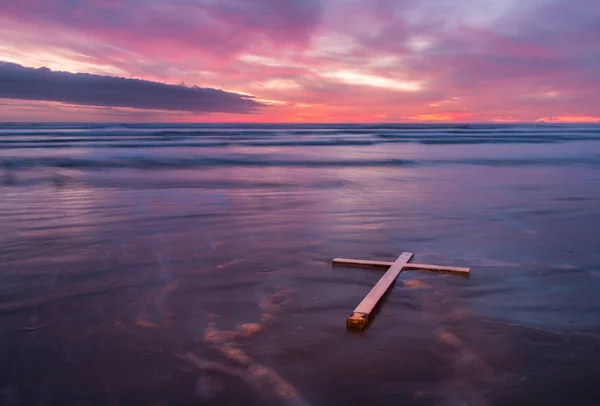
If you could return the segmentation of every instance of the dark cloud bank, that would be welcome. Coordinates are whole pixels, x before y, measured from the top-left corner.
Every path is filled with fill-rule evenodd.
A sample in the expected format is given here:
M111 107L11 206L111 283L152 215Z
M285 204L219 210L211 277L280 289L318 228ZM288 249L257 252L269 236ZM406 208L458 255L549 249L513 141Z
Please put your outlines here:
M45 68L34 69L7 62L0 62L0 98L28 100L54 101L72 104L97 106L122 107L203 113L221 112L226 113L251 113L258 110L262 104L245 95L206 88L180 86L142 80L81 73L55 72Z

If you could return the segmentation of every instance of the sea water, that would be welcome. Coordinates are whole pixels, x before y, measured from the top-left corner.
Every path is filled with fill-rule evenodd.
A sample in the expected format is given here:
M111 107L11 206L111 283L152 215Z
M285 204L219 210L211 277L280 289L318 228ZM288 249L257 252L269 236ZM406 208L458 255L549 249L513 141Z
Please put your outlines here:
M600 405L600 128L594 125L340 124L270 125L90 124L5 124L0 126L0 405L352 405L530 405ZM471 278L418 271L403 272L368 329L359 334L346 331L345 319L383 274L382 269L331 267L333 257L393 261L404 251L415 252L414 262L471 267Z

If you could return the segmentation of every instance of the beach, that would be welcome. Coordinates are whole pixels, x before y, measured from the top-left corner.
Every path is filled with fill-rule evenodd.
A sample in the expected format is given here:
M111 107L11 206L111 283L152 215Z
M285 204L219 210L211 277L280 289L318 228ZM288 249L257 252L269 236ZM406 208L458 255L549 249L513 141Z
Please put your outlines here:
M600 299L600 125L517 124L307 124L303 125L213 124L4 124L0 126L0 405L352 405L600 405ZM413 262L471 267L471 278L414 270L402 272L373 322L361 333L346 331L346 318L383 274L383 270L332 266L335 257L393 261L404 251L415 253Z

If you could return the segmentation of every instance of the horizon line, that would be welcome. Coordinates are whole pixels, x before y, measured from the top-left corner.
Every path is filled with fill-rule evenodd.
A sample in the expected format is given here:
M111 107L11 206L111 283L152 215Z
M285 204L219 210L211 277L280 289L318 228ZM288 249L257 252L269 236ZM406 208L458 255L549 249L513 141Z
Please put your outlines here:
M273 122L266 122L220 121L196 121L192 122L188 121L0 121L0 125L37 124L120 124L125 125L136 124L151 124L194 125L203 124L207 125L211 124L218 125L318 125L342 125L346 124L361 125L419 125L423 124L432 125L509 125L518 124L541 125L558 125L562 124L567 125L575 124L588 125L593 125L600 124L600 120L596 122L584 121L561 122L545 121L504 121L500 122L490 121L400 121L363 122L357 121L353 122L349 121L330 121L300 122L289 121Z

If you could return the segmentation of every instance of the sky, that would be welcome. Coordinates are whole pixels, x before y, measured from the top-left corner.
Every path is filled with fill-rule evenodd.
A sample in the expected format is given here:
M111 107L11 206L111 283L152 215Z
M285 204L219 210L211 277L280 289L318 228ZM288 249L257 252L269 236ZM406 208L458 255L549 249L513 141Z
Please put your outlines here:
M503 122L600 122L600 0L75 0L0 0L0 121L221 122Z

